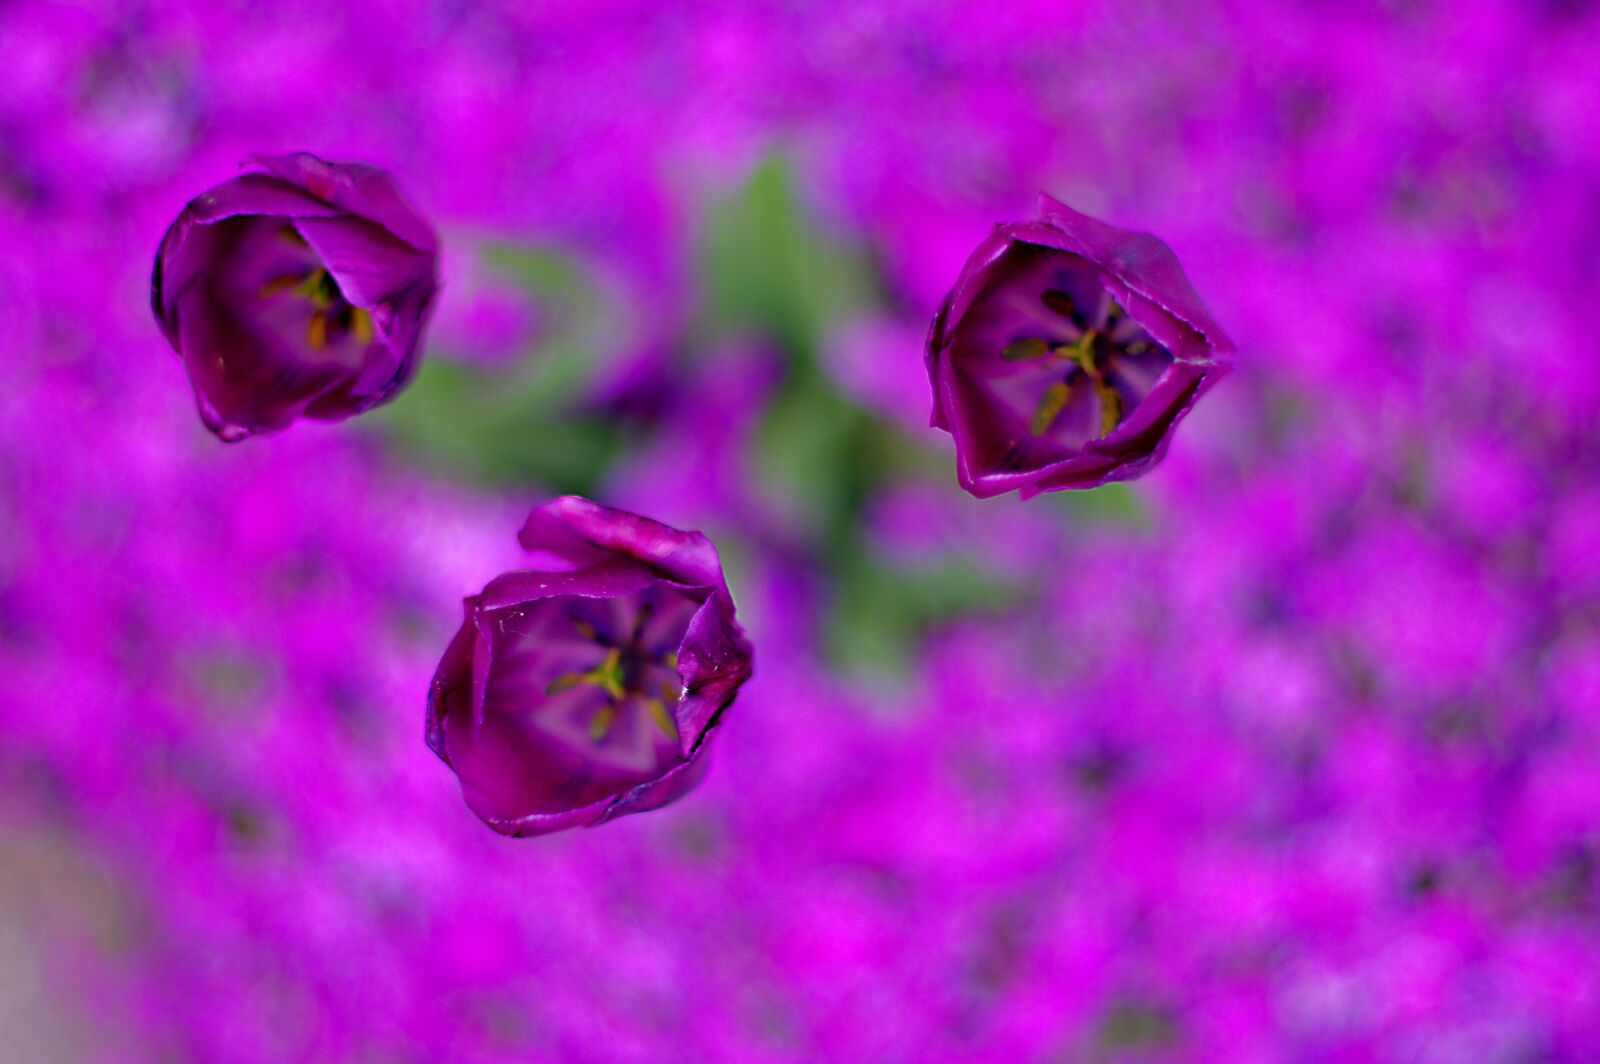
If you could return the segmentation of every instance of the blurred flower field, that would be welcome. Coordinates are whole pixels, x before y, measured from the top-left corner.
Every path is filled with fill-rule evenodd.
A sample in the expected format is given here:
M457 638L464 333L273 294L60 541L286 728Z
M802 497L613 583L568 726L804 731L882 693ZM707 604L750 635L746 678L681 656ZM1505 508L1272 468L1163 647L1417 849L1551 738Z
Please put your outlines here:
M1580 1062L1600 1059L1600 133L1600 7L1582 2L1180 3L569 4L70 4L0 3L0 961L0 1058L34 1061L1211 1061ZM534 505L572 491L714 539L758 663L721 728L707 781L677 805L587 830L514 841L486 830L422 739L427 686L469 594L519 561L514 533ZM1031 499L972 500L956 485L950 437L928 428L927 324L967 255L998 223L1028 216L1039 192L1167 242L1239 349L1235 368L1184 421L1165 460L1140 481ZM381 411L225 446L208 434L149 306L155 245L185 202L257 153L299 150L383 166L440 231L442 284L417 379Z

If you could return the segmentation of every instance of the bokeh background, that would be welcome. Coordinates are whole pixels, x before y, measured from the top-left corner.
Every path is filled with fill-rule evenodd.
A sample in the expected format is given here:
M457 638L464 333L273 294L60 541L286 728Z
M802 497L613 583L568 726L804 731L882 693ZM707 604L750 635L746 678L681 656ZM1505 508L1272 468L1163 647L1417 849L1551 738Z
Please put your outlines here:
M1600 6L1575 0L1351 3L572 3L509 9L441 1L58 4L11 0L0 7L0 1052L6 1061L1229 1061L1582 1062L1600 1058L1600 62ZM469 592L517 559L513 533L531 505L569 490L713 535L758 652L757 675L726 720L708 783L679 805L589 831L513 842L485 830L421 740L424 688ZM1027 216L1041 188L1090 213L1164 236L1241 349L1238 368L1183 425L1167 461L1133 486L979 505L955 487L949 438L928 428L923 331L964 256L995 222ZM388 167L443 233L445 281L420 378L395 403L358 420L224 446L205 433L147 306L151 254L176 211L255 152L301 150Z

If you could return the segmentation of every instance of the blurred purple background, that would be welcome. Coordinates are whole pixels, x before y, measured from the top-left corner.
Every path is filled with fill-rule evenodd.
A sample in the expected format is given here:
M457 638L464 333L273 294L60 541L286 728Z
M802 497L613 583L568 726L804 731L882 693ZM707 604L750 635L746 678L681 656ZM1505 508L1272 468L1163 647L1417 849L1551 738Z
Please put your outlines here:
M1600 6L1579 2L1216 4L654 4L601 0L519 15L448 2L56 5L13 0L0 11L0 1059L24 1061L1597 1061L1600 1048ZM678 806L590 830L516 843L485 830L421 740L424 688L467 594L517 559L513 533L530 506L574 490L714 537L758 652L757 674L726 721L708 783ZM1029 215L1037 191L1168 240L1242 355L1148 478L1087 494L976 503L956 488L949 437L928 429L923 330L963 258L995 222ZM147 305L155 242L184 203L256 152L301 150L388 167L442 232L445 282L420 378L384 411L226 447L207 435Z

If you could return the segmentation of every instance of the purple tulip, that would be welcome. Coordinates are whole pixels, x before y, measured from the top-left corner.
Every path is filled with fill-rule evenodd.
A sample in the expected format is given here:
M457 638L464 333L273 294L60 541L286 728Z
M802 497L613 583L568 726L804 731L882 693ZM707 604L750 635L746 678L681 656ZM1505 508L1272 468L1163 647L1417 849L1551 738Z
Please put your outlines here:
M1232 345L1198 299L1171 249L1152 235L1121 230L1078 213L1046 195L1041 195L1039 220L1001 225L972 253L932 323L925 357L935 397L932 424L953 433L959 482L980 499L1018 489L1023 499L1043 491L1084 488L1140 476L1160 459L1178 422L1227 369Z
M468 806L496 831L517 836L542 834L657 808L688 794L706 772L708 740L752 668L752 648L738 624L714 545L699 532L682 532L645 518L567 495L533 510L518 539L533 556L531 568L504 573L465 601L465 619L436 669L428 697L426 742L457 773Z
M422 332L437 286L437 241L429 224L403 199L386 173L363 164L326 162L307 153L257 158L261 170L236 177L191 200L166 233L156 255L152 280L152 307L170 344L185 362L203 421L219 438L230 442L284 428L300 416L336 422L387 401L408 381L415 367Z

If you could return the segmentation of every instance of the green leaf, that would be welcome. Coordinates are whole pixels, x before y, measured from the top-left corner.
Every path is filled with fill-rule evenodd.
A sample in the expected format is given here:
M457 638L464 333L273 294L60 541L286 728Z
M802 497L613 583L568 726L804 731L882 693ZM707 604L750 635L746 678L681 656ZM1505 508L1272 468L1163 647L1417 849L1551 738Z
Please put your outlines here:
M612 349L625 322L579 260L553 248L494 242L479 250L486 266L523 291L538 308L542 325L540 345L504 366L482 367L450 360L447 353L431 352L402 398L363 420L363 425L385 433L402 452L442 472L487 484L541 484L556 491L585 492L593 489L620 452L624 441L621 430L601 419L572 412L573 405L596 376L596 352Z
M776 340L795 361L811 362L830 331L869 301L876 289L866 255L829 239L806 214L795 192L793 175L785 159L774 155L756 168L739 194L713 206L706 217L699 254L705 304L703 317L712 335L762 334Z
M1043 504L1053 507L1069 521L1125 526L1132 530L1146 530L1154 523L1140 491L1125 482L1112 482L1090 490L1058 492L1040 496L1029 505Z
M934 626L966 614L999 611L1022 600L1028 590L997 578L974 558L956 554L908 565L899 564L875 551L861 550L846 560L837 572L836 595L824 639L830 660L847 671L899 675L907 669L920 641Z

